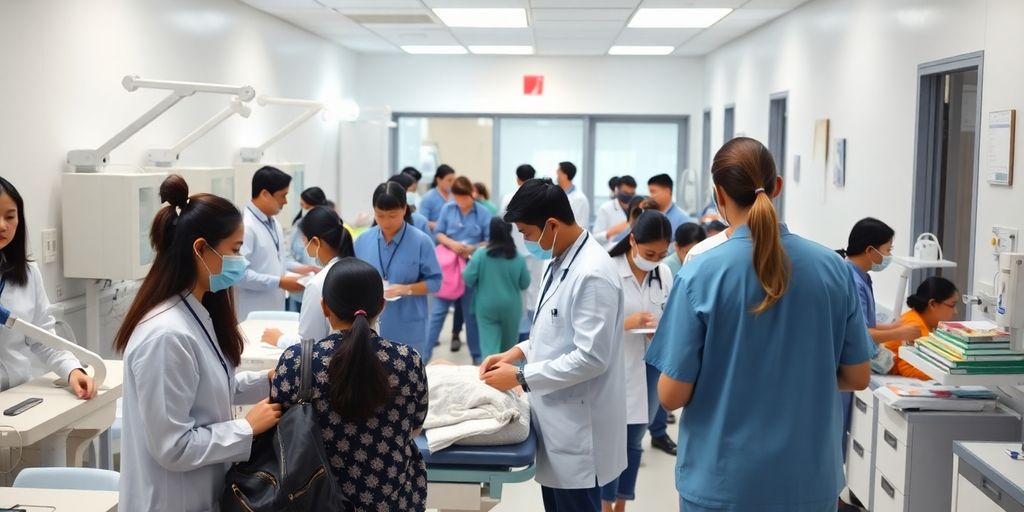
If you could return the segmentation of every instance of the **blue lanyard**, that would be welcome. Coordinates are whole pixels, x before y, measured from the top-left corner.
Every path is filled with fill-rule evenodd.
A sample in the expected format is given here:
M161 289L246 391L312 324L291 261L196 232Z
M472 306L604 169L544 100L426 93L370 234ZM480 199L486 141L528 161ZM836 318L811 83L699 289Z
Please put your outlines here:
M274 228L274 222L273 218L270 218L269 222L264 222L255 211L253 211L251 207L247 207L257 220L267 229L270 234L271 238L274 243L277 250L280 251L280 241L278 237Z
M188 302L185 297L181 297L182 302L191 314L204 333L227 376L229 381L229 390L230 386L231 374L215 342L203 323L195 311Z
M554 274L552 270L556 261L552 261L545 272L546 282L538 303L537 310L534 315L534 324L535 324L541 310L548 300L555 295L553 291L551 297L545 298L553 280ZM564 269L562 269L562 275L555 289L556 290L566 278L571 267L589 239L589 233L586 233L586 236L580 246L578 247L573 256Z
M4 276L0 278L0 294L1 296L4 290L5 290L6 284L6 277Z
M378 242L378 258L381 269L383 279L389 282L389 269L398 251L406 233L409 227L407 223L404 223L402 229L403 229L402 234L395 246L386 266L385 265L381 253L381 244ZM379 242L383 240L382 232L378 234Z

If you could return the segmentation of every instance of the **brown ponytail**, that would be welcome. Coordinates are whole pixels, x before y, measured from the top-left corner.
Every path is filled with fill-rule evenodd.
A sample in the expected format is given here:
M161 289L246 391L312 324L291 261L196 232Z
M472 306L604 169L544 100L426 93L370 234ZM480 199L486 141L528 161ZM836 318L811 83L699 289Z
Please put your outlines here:
M782 243L778 217L771 198L776 190L777 174L774 159L768 149L754 139L739 137L727 142L716 154L712 168L712 174L715 185L720 186L734 203L741 207L749 208L747 224L753 241L753 263L756 274L765 293L763 301L752 311L757 315L771 308L783 295L788 287L791 265Z

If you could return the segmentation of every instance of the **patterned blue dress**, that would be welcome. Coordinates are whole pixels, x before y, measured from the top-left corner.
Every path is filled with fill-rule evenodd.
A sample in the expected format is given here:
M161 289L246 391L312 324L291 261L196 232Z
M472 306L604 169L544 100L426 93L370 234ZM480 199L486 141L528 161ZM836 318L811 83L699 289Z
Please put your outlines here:
M334 333L313 346L313 403L319 413L322 435L332 474L338 482L345 496L355 504L357 511L375 512L388 511L424 511L427 491L426 467L411 433L421 428L427 414L428 398L426 375L419 353L403 344L393 343L373 334L373 342L377 348L377 355L388 374L392 391L390 403L381 407L374 416L366 420L350 421L343 418L330 407L328 368L336 346L344 342L343 333ZM299 400L301 345L295 345L284 351L279 361L271 390L271 399L286 410Z

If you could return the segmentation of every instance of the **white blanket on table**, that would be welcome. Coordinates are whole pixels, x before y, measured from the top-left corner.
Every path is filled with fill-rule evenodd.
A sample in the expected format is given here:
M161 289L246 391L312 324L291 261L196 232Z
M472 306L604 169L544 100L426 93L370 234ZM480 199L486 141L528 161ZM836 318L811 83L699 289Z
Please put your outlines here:
M517 396L514 392L500 392L480 381L478 366L466 366L430 365L426 369L429 392L429 405L424 427L430 451L435 452L456 444L479 446L499 445L520 443L528 437L530 426L529 404L526 398Z

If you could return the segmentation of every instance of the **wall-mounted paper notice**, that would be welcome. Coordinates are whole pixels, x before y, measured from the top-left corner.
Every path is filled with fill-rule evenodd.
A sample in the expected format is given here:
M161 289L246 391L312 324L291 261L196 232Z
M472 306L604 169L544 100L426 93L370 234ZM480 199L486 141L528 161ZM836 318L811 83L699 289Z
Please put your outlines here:
M1015 110L990 111L988 122L988 139L986 161L987 180L989 184L1003 186L1012 186L1013 178L1014 145L1015 133Z

